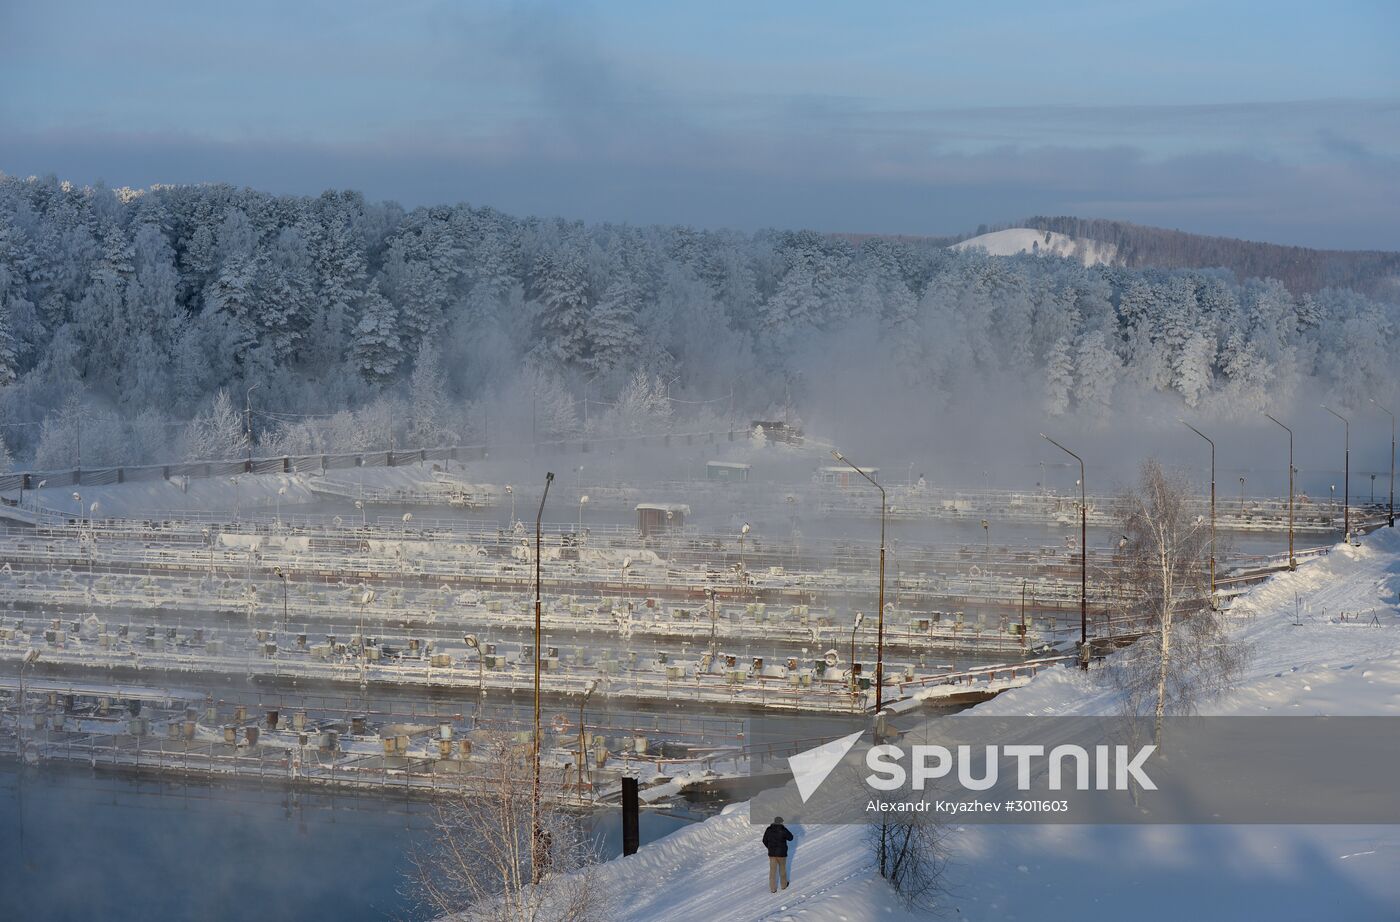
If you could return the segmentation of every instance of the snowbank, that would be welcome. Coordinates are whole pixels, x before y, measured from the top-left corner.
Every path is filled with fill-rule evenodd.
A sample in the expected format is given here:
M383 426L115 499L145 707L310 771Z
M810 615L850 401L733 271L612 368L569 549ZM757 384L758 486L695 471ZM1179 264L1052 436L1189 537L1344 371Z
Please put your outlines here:
M1083 920L1105 918L1157 919L1393 920L1400 916L1400 827L1112 826L957 826L950 835L944 916L961 919ZM1253 647L1250 661L1235 691L1202 710L1216 714L1400 715L1400 533L1386 529L1372 535L1359 547L1338 546L1330 556L1260 585L1235 604L1235 629ZM908 912L869 867L861 827L797 827L790 890L769 895L761 830L748 824L747 809L740 806L604 866L604 883L623 895L618 920L692 919L863 922L924 918ZM1059 715L1112 713L1112 694L1074 670L1051 670L979 707L978 714ZM1299 753L1300 758L1326 758L1326 753Z

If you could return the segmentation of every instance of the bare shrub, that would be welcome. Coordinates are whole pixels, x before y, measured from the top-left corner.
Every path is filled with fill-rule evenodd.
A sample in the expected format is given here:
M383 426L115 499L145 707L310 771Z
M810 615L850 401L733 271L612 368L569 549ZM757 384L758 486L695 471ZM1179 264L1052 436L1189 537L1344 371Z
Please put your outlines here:
M867 842L878 870L909 908L928 911L934 908L937 896L943 892L942 880L946 860L942 843L942 828L924 814L882 816L880 821L871 825L867 833Z
M537 875L532 865L532 841L536 829L533 797L532 746L500 736L477 748L486 758L474 759L458 793L436 805L432 840L413 854L412 895L431 914L469 922L589 922L608 919L608 904L595 872L601 856L597 841L588 836L578 820L555 805L547 790L541 800L538 817L540 867Z

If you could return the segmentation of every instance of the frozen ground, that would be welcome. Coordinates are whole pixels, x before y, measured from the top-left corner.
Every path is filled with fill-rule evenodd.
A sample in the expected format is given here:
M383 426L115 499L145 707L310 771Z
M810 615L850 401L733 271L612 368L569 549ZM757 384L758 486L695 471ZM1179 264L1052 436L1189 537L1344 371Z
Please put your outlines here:
M943 918L1052 920L1134 919L1400 920L1400 826L1188 826L1104 827L1044 826L956 826L947 839L950 852ZM1204 714L1400 715L1400 531L1380 530L1356 548L1340 546L1327 558L1274 578L1242 599L1235 611L1238 632L1252 645L1252 658L1235 691L1202 710ZM759 834L741 804L719 817L681 831L605 868L606 884L623 896L618 920L804 920L808 922L893 922L927 917L904 909L867 865L860 827L797 827L790 890L770 895ZM1112 696L1074 671L1049 672L981 707L977 713L1064 715L1112 712ZM1299 752L1299 758L1327 758L1325 753Z

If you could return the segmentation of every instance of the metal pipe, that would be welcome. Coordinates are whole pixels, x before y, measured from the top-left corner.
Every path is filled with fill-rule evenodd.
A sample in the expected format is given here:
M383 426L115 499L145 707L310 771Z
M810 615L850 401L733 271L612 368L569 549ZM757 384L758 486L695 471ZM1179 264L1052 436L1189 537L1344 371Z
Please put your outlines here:
M1081 547L1081 652L1080 661L1081 669L1088 670L1088 659L1084 649L1088 646L1087 631L1087 501L1085 466L1081 457L1044 433L1040 433L1041 437L1066 453L1078 461L1081 469L1080 485L1081 489Z

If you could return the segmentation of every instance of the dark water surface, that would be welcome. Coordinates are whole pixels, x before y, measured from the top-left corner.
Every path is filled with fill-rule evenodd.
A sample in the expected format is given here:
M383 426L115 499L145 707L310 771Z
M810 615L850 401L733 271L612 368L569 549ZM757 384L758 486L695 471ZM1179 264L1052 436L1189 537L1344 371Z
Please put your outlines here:
M419 802L252 787L141 780L46 766L24 770L0 765L0 920L51 922L58 920L259 920L304 919L369 920L422 918L407 880L409 848L429 834L429 807ZM614 810L589 819L608 856L621 854L621 815ZM642 813L641 842L654 841L686 823L673 817Z

